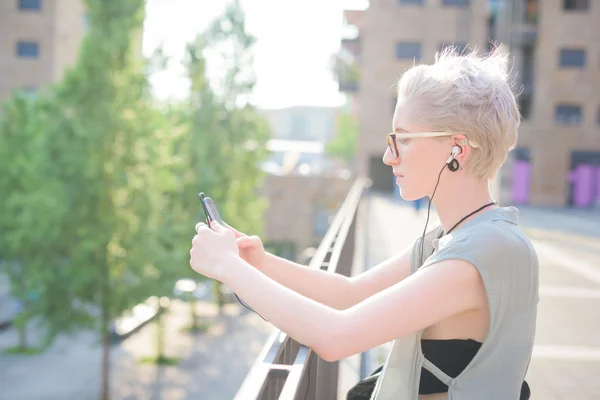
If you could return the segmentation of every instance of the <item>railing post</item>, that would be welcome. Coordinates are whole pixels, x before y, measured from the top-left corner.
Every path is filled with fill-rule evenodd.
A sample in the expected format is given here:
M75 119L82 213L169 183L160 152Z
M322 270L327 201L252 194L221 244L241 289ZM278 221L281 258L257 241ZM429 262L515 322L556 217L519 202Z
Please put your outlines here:
M316 353L311 353L310 360L309 359L310 364L307 372L306 373L306 377L299 386L295 396L294 400L316 400L320 399L316 396L318 369L317 361L318 357Z
M327 362L318 357L318 363L317 367L318 377L316 391L316 399L321 400L337 400L338 378L339 362Z

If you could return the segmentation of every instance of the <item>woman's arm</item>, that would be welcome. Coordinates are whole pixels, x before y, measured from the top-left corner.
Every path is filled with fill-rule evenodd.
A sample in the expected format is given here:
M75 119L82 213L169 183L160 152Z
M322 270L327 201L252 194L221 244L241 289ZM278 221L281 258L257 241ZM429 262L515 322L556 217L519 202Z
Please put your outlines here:
M366 350L407 334L420 330L457 313L480 307L488 301L479 273L472 264L459 260L445 260L423 269L394 285L373 295L367 299L346 310L337 310L304 296L266 276L239 258L233 258L223 281L235 291L239 296L266 319L299 342L311 348L327 361L335 361Z
M335 309L342 310L353 305L352 298L351 281L346 277L340 274L330 273L317 268L311 268L288 260L266 252L265 258L259 269L270 278L284 286L306 297Z
M406 249L404 252L385 261L355 277L349 278L342 275L304 266L268 253L259 269L272 279L300 294L337 310L343 310L353 306L376 293L393 285L410 275L410 249Z

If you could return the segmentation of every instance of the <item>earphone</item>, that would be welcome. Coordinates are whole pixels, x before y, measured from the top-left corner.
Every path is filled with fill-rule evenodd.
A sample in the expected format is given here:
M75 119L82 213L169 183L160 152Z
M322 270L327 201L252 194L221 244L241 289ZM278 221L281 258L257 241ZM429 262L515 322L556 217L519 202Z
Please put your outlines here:
M447 166L448 164L448 169L453 172L457 171L459 168L459 164L456 158L461 152L462 154L462 148L456 145L452 147L451 151L451 155L446 162Z

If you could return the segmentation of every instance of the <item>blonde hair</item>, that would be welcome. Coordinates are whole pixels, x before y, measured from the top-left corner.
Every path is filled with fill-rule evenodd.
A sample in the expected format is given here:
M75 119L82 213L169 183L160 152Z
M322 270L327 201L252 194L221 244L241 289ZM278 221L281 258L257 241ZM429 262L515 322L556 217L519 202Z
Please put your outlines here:
M445 131L464 135L469 139L477 143L479 147L473 149L471 158L466 163L465 168L477 177L492 179L506 159L508 152L515 147L517 140L517 133L520 122L520 114L515 95L510 87L508 65L508 54L503 53L500 46L484 56L478 55L476 50L466 54L459 54L456 47L449 46L436 54L435 61L432 65L416 65L405 72L398 83L398 98L402 97L406 102L417 103L419 107L414 107L416 114L411 116L417 122L427 126L434 131Z

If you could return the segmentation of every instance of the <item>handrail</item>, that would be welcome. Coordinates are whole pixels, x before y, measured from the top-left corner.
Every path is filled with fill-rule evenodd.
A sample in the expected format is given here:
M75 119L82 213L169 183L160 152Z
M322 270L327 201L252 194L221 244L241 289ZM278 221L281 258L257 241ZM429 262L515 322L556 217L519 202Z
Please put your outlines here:
M338 363L329 363L322 360L308 348L300 344L278 329L274 329L266 342L233 400L270 400L323 399L334 398L337 392L337 383ZM332 273L341 273L349 277L351 272L354 249L354 230L357 211L367 180L363 178L357 178L352 186L309 264L308 268L320 268Z

